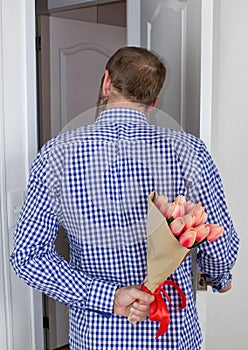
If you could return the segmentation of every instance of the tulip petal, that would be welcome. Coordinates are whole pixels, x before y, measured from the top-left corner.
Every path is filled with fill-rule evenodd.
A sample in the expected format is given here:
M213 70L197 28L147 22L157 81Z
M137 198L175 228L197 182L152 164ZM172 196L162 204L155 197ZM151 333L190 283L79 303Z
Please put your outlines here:
M170 203L163 203L159 209L159 210L162 214L163 216L167 217L167 213L168 213L170 207Z
M201 225L200 225L196 227L195 226L196 232L196 236L195 241L198 242L199 242L205 239L209 235L210 231L210 227L208 225L204 224L203 224Z
M204 210L198 222L198 225L205 224L207 220L208 216L208 215Z
M192 213L196 205L195 203L191 201L187 201L184 205L185 209L185 214Z
M175 202L181 205L184 205L186 202L186 200L184 196L182 195L180 195L175 198Z
M184 216L185 214L185 208L183 204L179 204L179 216Z
M173 235L178 236L180 235L183 230L185 225L184 221L182 217L179 217L177 218L171 222L170 227L170 229L173 234Z
M210 228L210 232L208 236L207 235L207 239L209 242L213 242L219 238L224 232L224 228L216 224L208 224L208 225Z
M185 223L185 229L187 229L194 226L195 222L195 215L194 217L193 213L190 213L185 215L184 214L183 219Z
M169 207L166 214L166 218L169 219L171 217L173 217L175 219L180 216L180 205L178 203L174 202L173 203L169 203Z
M193 211L193 213L195 217L195 225L199 225L200 223L200 221L204 212L204 208L201 203L198 203L195 207Z
M162 206L167 203L168 203L168 197L165 195L158 195L157 199L156 200L155 204L158 209L162 208L160 207Z
M189 228L189 229L182 233L179 237L179 241L181 245L187 248L188 248L192 247L195 241L196 235L196 230L193 228Z

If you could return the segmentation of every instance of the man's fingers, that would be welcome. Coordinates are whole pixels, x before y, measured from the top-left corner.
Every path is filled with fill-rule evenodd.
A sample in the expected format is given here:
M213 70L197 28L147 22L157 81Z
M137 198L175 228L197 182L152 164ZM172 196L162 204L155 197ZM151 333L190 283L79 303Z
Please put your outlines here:
M232 286L231 282L229 282L229 284L224 288L218 291L220 293L224 293L230 290Z
M138 301L137 301L132 304L132 308L136 309L137 310L144 311L149 310L150 306L150 304L145 304Z
M149 316L150 306L151 305L147 305L141 304L137 301L131 306L130 311L131 316L132 314L132 319L136 321L139 321L144 320Z
M131 294L132 292L132 297L137 300L138 300L140 304L146 305L150 305L153 301L154 300L154 296L147 293L135 287L133 287L130 291Z

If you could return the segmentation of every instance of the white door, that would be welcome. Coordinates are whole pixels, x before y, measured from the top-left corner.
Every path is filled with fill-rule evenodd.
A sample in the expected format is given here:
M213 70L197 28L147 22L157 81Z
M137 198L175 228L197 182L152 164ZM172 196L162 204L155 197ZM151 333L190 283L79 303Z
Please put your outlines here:
M85 22L65 18L41 16L40 21L41 48L40 52L41 96L41 145L52 137L56 136L69 125L77 126L77 117L84 112L96 107L101 78L104 72L105 65L109 57L119 48L126 45L126 29L122 27ZM47 349L55 349L68 343L68 337L69 317L68 308L50 298L45 298L44 305L45 315L49 321L46 331ZM69 254L65 233L61 230L56 241L56 249L68 260ZM95 115L95 109L88 119L81 118L79 122L82 125L94 121Z

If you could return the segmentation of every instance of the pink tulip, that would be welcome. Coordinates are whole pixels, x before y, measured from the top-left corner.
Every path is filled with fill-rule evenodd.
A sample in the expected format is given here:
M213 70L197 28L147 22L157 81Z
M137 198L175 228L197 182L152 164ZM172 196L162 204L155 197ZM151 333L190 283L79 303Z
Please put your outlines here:
M204 212L204 208L201 203L197 203L199 204L196 204L195 209L194 207L193 213L195 217L195 225L198 225L200 222Z
M187 201L184 205L185 209L185 214L192 213L196 205L196 204L191 201Z
M184 215L183 218L185 225L185 229L187 229L194 226L195 222L195 216L191 213Z
M166 217L168 210L170 206L170 203L164 203L160 206L159 211L164 215L162 216Z
M209 235L210 231L210 229L209 225L203 224L201 225L200 225L196 227L195 226L196 232L196 236L195 240L196 242L200 242L205 239Z
M176 197L175 200L176 203L183 205L186 203L186 200L184 196L182 195L180 195Z
M180 205L178 203L174 202L173 203L169 203L169 204L166 210L166 215L165 215L167 220L171 218L172 216L175 219L180 216Z
M168 203L168 197L165 195L159 195L157 198L156 202L155 204L158 209L162 208L160 207L162 206L167 203Z
M186 201L185 196L181 195L178 195L175 199L175 203L179 204L179 216L181 216L185 215L185 205Z
M196 229L192 228L189 228L189 229L182 233L179 237L179 241L181 245L187 248L188 248L192 247L195 242L196 234Z
M207 220L208 216L208 215L204 210L201 216L198 221L198 225L205 224Z
M174 236L179 236L183 230L185 225L184 221L182 217L179 217L177 218L171 222L170 226L170 230L171 230Z
M179 203L179 212L180 212L179 216L184 216L185 214L185 209L184 205Z
M210 232L208 236L207 235L207 240L210 242L214 242L216 240L223 234L224 230L224 228L216 224L208 224L209 228L210 228Z

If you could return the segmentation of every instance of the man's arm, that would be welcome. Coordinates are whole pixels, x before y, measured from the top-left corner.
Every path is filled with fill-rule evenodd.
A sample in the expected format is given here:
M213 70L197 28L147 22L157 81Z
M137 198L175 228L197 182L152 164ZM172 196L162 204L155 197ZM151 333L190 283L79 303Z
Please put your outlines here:
M199 246L198 257L198 262L200 269L205 275L208 282L212 287L214 291L217 291L223 293L231 289L231 284L232 276L231 271L236 261L239 247L239 239L235 229L227 207L223 186L219 173L213 161L204 144L203 143L200 151L201 167L201 174L198 185L199 191L199 200L205 208L208 215L208 222L215 223L224 228L224 233L214 242L205 242Z
M89 309L93 311L99 312L106 316L114 313L121 316L128 316L131 311L132 318L137 321L143 320L148 316L151 302L153 301L154 297L140 290L140 286L134 286L118 288L118 284L92 278L77 269L56 252L55 247L55 241L60 223L60 215L59 182L56 178L56 175L45 160L39 155L34 163L31 171L26 200L15 232L14 249L11 255L11 262L16 273L22 279L28 284L62 303L72 306Z
M59 189L59 183L53 170L42 156L38 155L33 165L31 172L26 199L16 229L14 239L14 247L10 260L17 275L29 285L64 304L81 308L87 308L105 313L112 313L115 292L118 284L92 278L84 273L68 262L55 251L55 241L61 221Z

